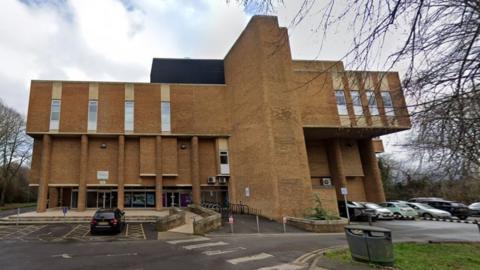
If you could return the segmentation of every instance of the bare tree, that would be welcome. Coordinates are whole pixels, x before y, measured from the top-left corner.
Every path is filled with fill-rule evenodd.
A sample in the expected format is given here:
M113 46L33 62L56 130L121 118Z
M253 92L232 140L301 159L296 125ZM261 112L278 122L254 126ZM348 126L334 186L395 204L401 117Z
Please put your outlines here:
M1 189L0 196L0 206L5 205L5 199L8 186L17 175L22 167L30 157L31 149L31 141L27 136L25 132L25 122L23 117L13 109L6 106L0 101L0 185Z
M423 151L424 156L440 165L460 169L480 167L480 119L479 111L480 101L480 0L352 0L348 1L328 0L323 1L303 0L298 11L290 23L290 27L295 27L303 23L309 23L314 25L313 29L324 34L323 40L327 40L328 30L343 24L353 33L352 47L344 56L347 66L352 69L369 69L378 59L379 52L385 49L385 41L394 36L398 45L389 56L384 66L388 70L395 66L404 66L406 71L403 84L414 126L416 139L410 145L417 151ZM284 4L282 0L237 0L246 7L256 7L258 13L271 13L274 8ZM320 42L319 49L323 46Z

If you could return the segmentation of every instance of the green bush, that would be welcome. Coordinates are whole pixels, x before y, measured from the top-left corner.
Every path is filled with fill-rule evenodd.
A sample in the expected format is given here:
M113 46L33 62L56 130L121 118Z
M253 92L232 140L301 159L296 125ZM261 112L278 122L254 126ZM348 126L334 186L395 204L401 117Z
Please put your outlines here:
M315 207L307 209L306 214L303 216L307 219L316 220L338 220L341 218L336 215L326 210L322 207L322 204L318 194L315 194Z

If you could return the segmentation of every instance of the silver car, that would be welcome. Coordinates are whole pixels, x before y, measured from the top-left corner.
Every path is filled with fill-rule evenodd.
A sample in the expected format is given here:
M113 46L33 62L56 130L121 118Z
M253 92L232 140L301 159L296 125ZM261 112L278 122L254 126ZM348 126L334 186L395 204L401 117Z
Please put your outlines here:
M420 217L429 218L434 218L451 219L452 217L450 213L446 211L438 209L435 208L429 205L420 203L408 202L410 203L406 203L411 207L417 212Z
M477 203L473 203L468 206L470 211L470 215L473 216L480 216L480 202L475 202Z
M361 202L362 205L368 209L371 209L375 211L375 219L394 219L394 217L393 212L392 212L386 208L382 207L379 205L374 203L366 202Z

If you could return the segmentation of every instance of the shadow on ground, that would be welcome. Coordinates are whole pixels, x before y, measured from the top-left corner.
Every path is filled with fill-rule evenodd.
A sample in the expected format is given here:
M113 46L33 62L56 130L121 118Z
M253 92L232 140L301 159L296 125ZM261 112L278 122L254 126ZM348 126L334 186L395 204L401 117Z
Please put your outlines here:
M233 229L234 233L249 234L258 233L257 227L256 216L253 215L237 214L233 216L234 220ZM259 222L260 233L269 234L284 233L284 228L282 224L273 220L271 220L258 216ZM212 234L224 234L231 233L231 227L228 221L224 220L221 228L211 233ZM302 233L307 232L300 229L289 225L285 225L286 233Z

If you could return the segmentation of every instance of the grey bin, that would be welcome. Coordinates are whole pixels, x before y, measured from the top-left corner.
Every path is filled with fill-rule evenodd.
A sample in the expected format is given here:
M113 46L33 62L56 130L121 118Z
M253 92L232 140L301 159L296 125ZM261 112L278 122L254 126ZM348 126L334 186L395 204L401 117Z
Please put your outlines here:
M346 236L353 259L359 261L366 261L389 266L393 265L394 260L391 230L379 227L358 225L347 225L345 229Z

